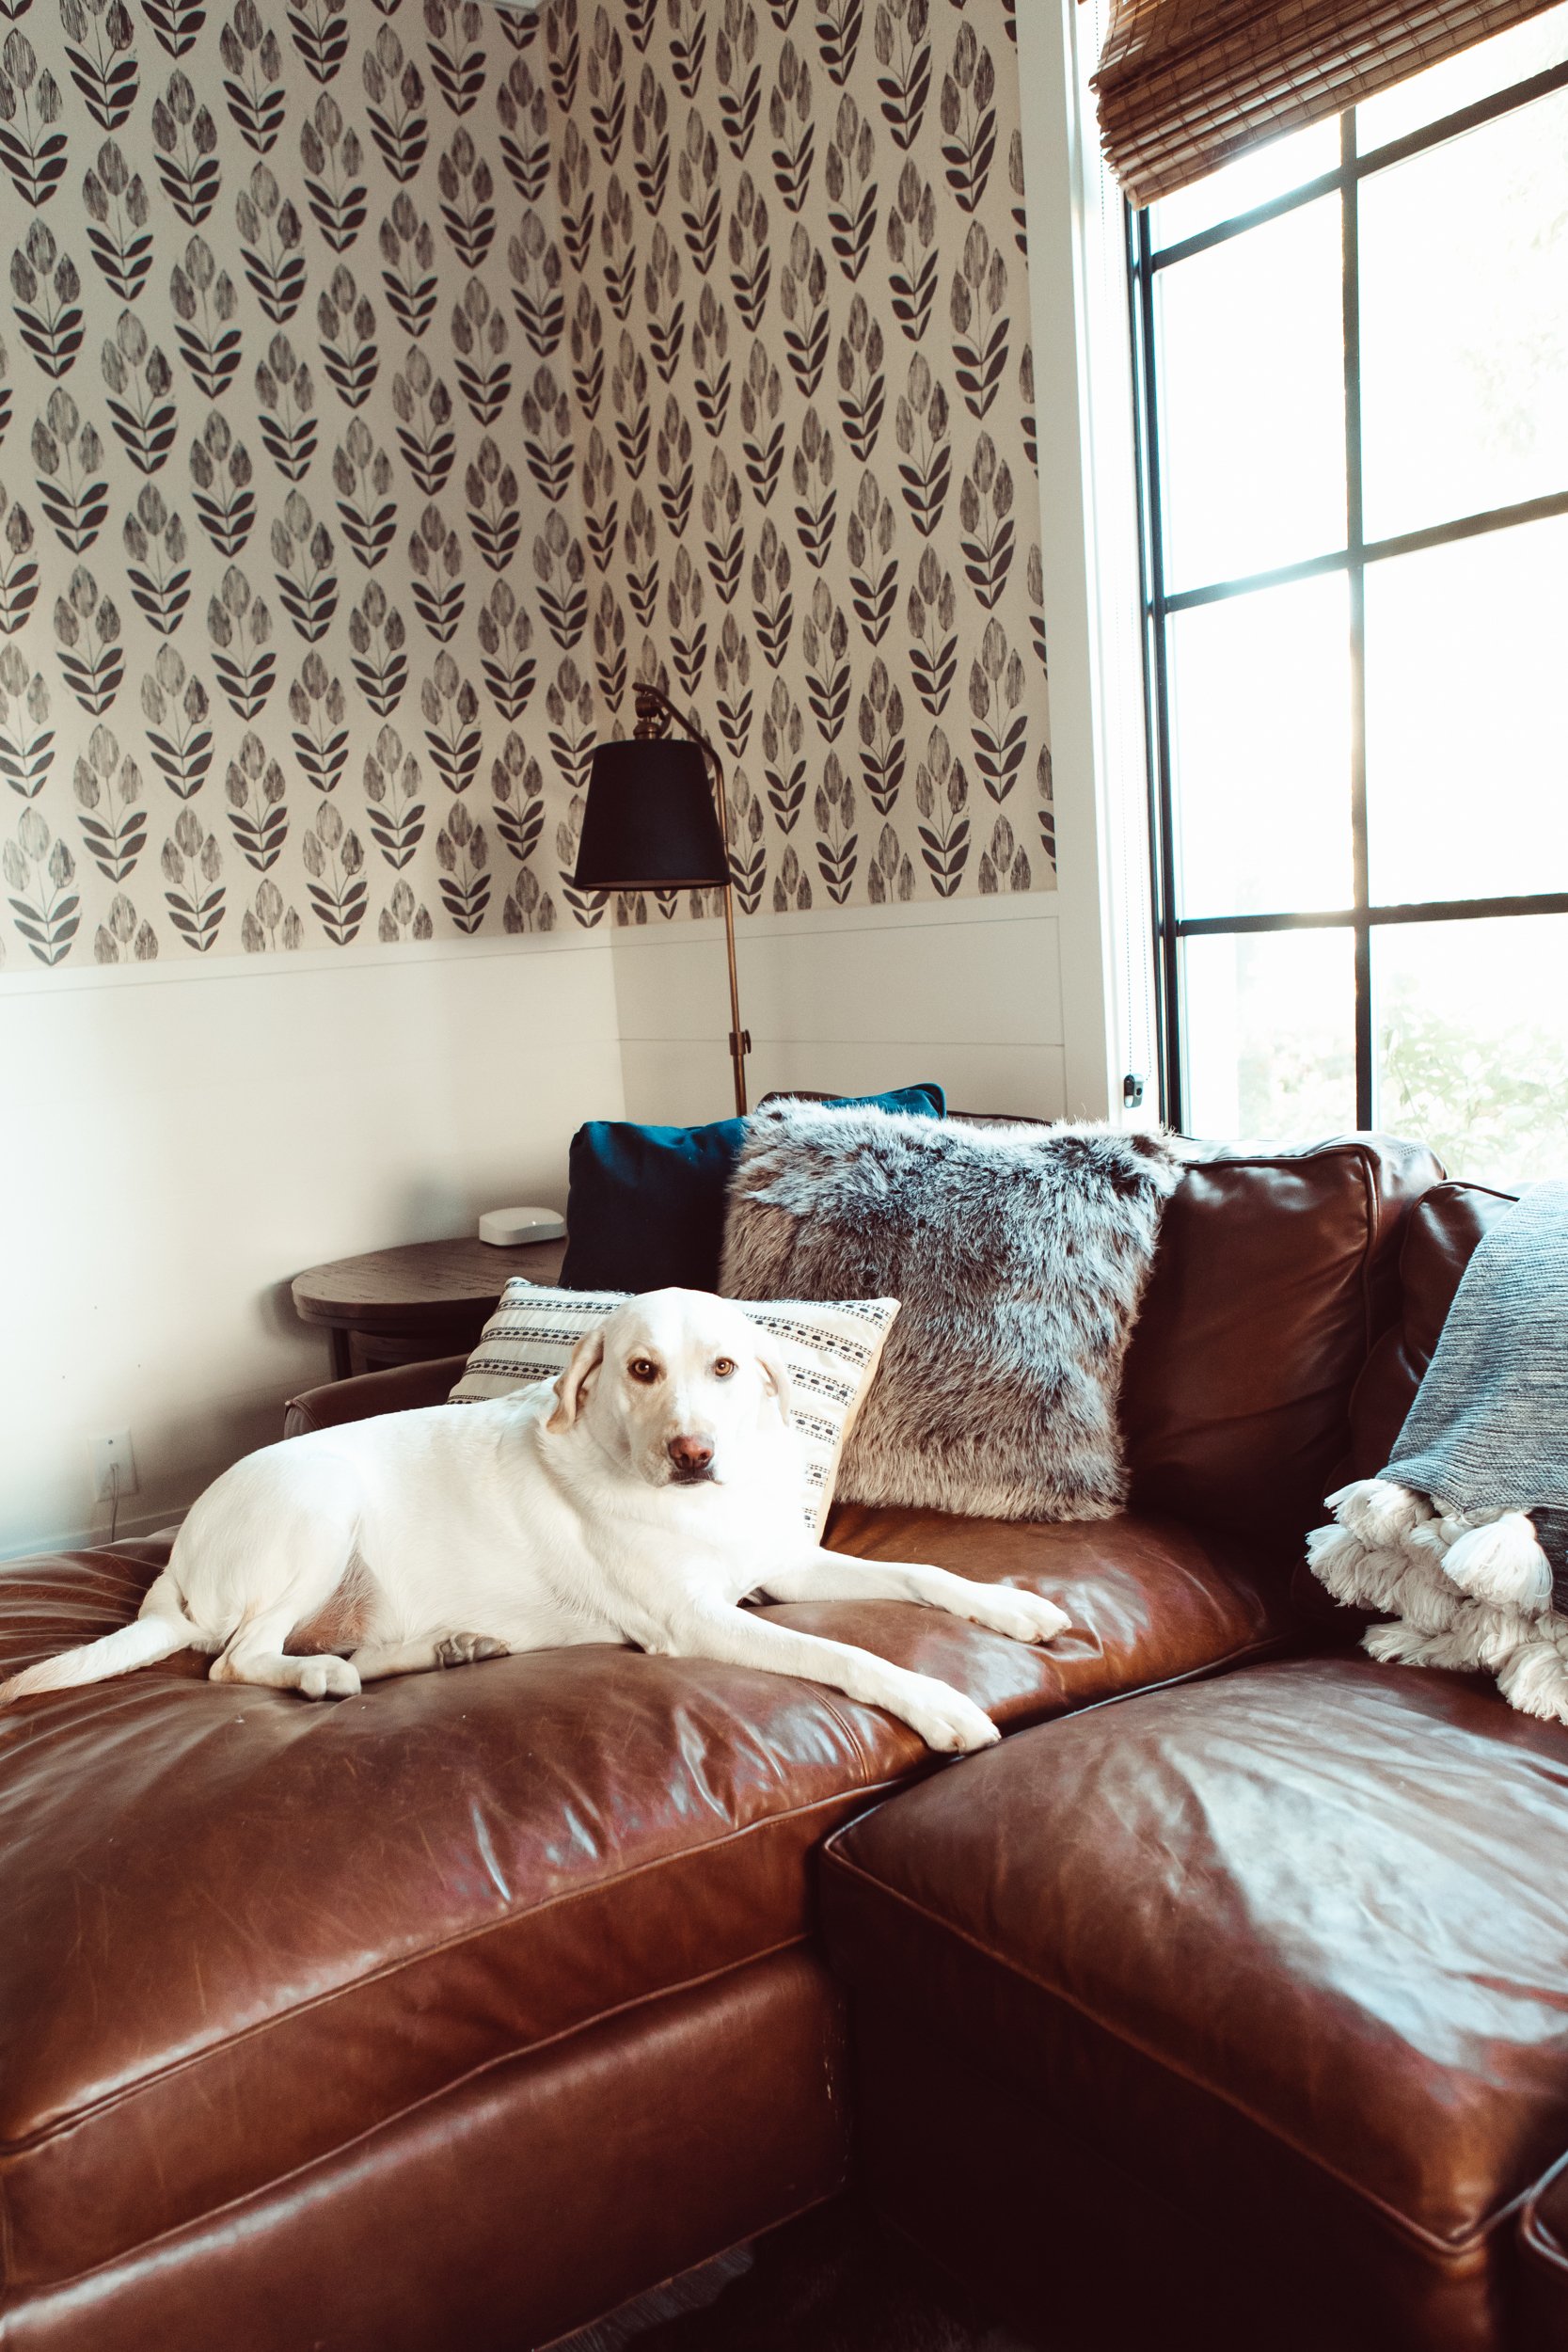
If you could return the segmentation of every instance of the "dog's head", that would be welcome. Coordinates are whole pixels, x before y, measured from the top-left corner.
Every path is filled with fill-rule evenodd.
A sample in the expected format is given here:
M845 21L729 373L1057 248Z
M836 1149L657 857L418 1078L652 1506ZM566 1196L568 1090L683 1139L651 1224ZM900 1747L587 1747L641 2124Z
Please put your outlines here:
M672 1288L630 1298L579 1342L557 1384L557 1403L546 1427L557 1434L582 1422L612 1460L654 1486L728 1485L759 1442L788 1424L788 1377L772 1343L736 1306L713 1295Z

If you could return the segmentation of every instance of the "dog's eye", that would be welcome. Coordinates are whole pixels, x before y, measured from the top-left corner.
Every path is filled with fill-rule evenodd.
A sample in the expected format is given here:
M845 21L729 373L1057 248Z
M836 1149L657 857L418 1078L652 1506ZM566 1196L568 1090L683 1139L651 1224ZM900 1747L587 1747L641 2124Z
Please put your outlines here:
M649 1359L636 1359L629 1361L627 1367L628 1375L633 1380L644 1385L654 1383L659 1376L659 1367Z
M727 1357L721 1357L716 1360L712 1368L714 1376L721 1380L727 1379L733 1375L736 1368L735 1361Z

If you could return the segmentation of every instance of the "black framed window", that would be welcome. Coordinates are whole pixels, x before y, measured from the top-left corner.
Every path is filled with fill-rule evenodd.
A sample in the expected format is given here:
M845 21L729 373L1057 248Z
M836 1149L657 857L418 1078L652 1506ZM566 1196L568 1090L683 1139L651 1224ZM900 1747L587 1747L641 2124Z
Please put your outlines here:
M1429 1139L1455 1172L1499 1183L1568 1172L1568 5L1561 5L1340 117L1264 148L1181 195L1128 216L1140 461L1163 1111L1187 1132L1287 1136L1376 1125Z

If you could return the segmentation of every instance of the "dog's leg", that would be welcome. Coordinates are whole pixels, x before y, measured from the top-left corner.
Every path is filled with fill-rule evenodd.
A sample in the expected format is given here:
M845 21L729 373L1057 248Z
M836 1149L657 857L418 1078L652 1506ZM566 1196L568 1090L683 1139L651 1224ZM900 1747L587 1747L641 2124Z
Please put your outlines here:
M511 1655L508 1644L495 1637L469 1632L455 1632L421 1637L400 1644L371 1645L353 1653L350 1661L363 1681L391 1677Z
M331 1654L304 1657L286 1655L280 1646L298 1618L297 1605L292 1600L244 1622L210 1669L211 1680L298 1690L306 1698L352 1697L359 1692L360 1677L350 1661Z
M320 1622L357 1573L357 1537L363 1500L358 1472L351 1461L304 1445L272 1447L237 1464L198 1500L177 1540L169 1570L205 1623L233 1628L209 1673L213 1680L297 1691L309 1698L354 1696L359 1690L358 1677L345 1660L331 1653L294 1655L286 1648L291 1636Z
M1014 1587L976 1582L935 1566L865 1560L819 1549L764 1575L761 1588L777 1600L891 1599L911 1601L945 1612L1022 1641L1043 1644L1069 1628L1070 1619L1053 1602Z
M648 1649L673 1657L703 1658L818 1681L855 1699L883 1708L911 1726L934 1750L966 1753L992 1744L1001 1736L982 1710L955 1689L938 1679L910 1672L858 1647L801 1633L737 1609L688 1611L659 1637L642 1644Z

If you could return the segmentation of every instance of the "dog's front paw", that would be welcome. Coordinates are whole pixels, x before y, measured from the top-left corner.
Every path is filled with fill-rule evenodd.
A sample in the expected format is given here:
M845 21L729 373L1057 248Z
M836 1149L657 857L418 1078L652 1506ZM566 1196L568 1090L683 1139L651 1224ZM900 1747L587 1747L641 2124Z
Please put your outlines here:
M970 1613L977 1623L1017 1640L1036 1644L1046 1643L1069 1628L1070 1621L1061 1608L1037 1595L1009 1587L985 1587L983 1597Z
M444 1638L436 1645L436 1655L438 1665L443 1668L510 1655L508 1645L499 1639L472 1632L457 1632Z
M352 1697L360 1693L361 1682L357 1670L346 1660L331 1654L309 1658L302 1666L299 1686L302 1695L310 1699Z
M959 1754L974 1753L997 1742L1001 1733L983 1710L956 1690L933 1677L911 1677L900 1687L895 1709L935 1752Z

